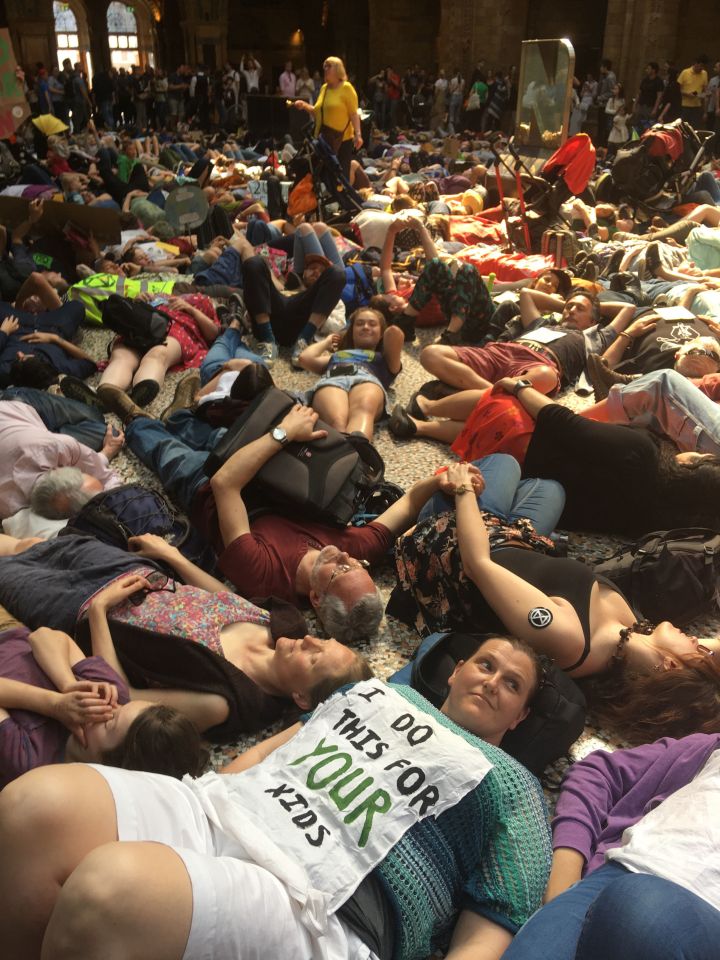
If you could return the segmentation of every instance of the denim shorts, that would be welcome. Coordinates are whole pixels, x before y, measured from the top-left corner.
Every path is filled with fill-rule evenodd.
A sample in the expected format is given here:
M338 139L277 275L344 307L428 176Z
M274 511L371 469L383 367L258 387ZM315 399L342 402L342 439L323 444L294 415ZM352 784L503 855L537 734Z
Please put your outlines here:
M331 377L327 376L323 376L306 394L306 404L311 405L314 394L322 387L332 386L343 390L348 394L353 387L363 383L374 383L382 390L386 408L387 406L387 393L381 382L371 372L362 370L352 375ZM387 415L387 409L386 409L383 415Z

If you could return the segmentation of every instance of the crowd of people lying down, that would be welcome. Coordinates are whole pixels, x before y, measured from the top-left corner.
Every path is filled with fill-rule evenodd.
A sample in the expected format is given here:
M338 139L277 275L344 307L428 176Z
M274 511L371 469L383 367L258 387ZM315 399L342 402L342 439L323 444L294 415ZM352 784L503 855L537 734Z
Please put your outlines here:
M283 187L297 146L180 131L163 143L99 134L92 124L81 136L53 134L22 159L2 194L26 199L24 218L0 228L0 936L6 960L119 957L424 960L439 951L453 960L714 958L720 925L717 801L720 777L720 643L662 612L692 594L691 573L681 565L644 605L578 554L588 534L634 541L656 530L720 529L720 188L710 162L693 201L659 214L636 205L597 202L591 183L561 205L565 242L557 257L509 248L505 211L494 195L493 153L483 141L464 141L451 161L441 141L374 133L349 170L362 204L351 218L285 213ZM625 747L581 755L568 765L551 824L540 779L545 760L559 758L583 727L570 732L565 708ZM109 245L71 223L59 233L47 213L54 199L115 210L122 237ZM410 628L420 653L395 676L370 665L379 634ZM190 236L173 227L166 209L176 188L199 186L209 206L206 221ZM351 458L349 516L323 513L317 496ZM253 735L255 743L218 769L207 748ZM381 461L388 478L420 476L402 489L385 482L358 493L360 478ZM428 451L442 467L419 476Z

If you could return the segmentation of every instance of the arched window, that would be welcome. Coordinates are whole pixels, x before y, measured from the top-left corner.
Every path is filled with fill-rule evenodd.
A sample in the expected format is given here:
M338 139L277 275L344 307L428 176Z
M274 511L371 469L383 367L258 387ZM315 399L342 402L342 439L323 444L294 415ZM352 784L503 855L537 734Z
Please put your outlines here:
M112 66L118 68L123 67L127 68L131 66L140 64L137 21L133 9L127 4L120 2L111 2L108 7L107 14L107 22Z
M78 32L78 26L76 18L68 3L55 1L53 6L59 65L68 57L73 64L81 60Z

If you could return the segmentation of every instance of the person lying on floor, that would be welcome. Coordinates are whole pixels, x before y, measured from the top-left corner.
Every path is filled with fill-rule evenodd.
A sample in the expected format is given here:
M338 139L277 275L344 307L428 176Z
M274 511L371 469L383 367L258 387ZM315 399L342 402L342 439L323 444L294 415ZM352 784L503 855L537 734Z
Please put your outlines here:
M539 393L528 379L510 377L498 382L492 391L462 391L434 402L418 394L407 408L395 407L390 426L413 429L413 435L449 443L456 454L470 461L499 452L511 454L523 465L523 476L557 480L565 490L566 502L559 524L562 529L640 536L653 530L696 525L715 528L720 520L717 499L720 494L720 472L715 464L681 452L690 450L714 454L716 405L675 371L657 371L624 387L612 387L610 400L578 414ZM659 437L668 437L673 443L661 442Z
M472 488L474 466L461 463L448 467L448 484L455 487L455 509L423 518L397 545L395 555L397 583L385 612L425 635L438 631L509 631L555 661L556 665L583 683L591 710L598 704L603 719L612 714L603 705L628 702L628 726L619 725L619 733L636 725L649 740L661 734L683 736L694 731L720 731L720 714L717 709L720 680L717 639L702 645L669 622L640 621L616 585L580 561L553 556L551 543L526 522L494 517L479 504ZM677 710L677 700L695 703L693 710Z
M293 611L293 618L278 616L226 590L226 585L202 571L160 537L149 535L130 539L130 553L91 538L70 534L48 541L0 536L0 563L2 579L0 603L31 630L46 625L78 637L85 646L88 635L97 643L97 631L112 631L118 651L135 686L147 690L143 699L156 698L149 686L163 687L163 701L179 707L204 729L212 728L212 738L228 741L244 733L255 732L285 716L289 708L310 709L337 687L372 675L363 657L334 639L323 640L308 634L304 621ZM104 636L100 649L117 671L124 675ZM180 689L193 692L175 695L168 691Z
M252 954L295 960L325 957L341 960L422 960L440 948L449 960L499 960L518 929L538 907L549 864L549 832L539 782L497 746L504 735L527 715L540 682L539 662L531 650L510 637L489 638L451 677L449 695L439 711L410 688L369 681L344 690L301 723L247 752L218 774L178 784L171 779L96 766L49 767L29 773L0 793L0 896L6 906L0 924L6 960L26 960L43 949L59 959L78 956L78 943L86 960L116 954L142 960L194 960L206 955L227 958ZM358 723L370 730L371 740L357 740Z
M95 761L131 769L142 769L181 778L184 774L201 775L207 762L207 751L202 748L199 731L216 722L209 711L199 710L202 695L178 692L185 708L179 711L172 705L164 705L159 691L148 691L151 699L144 699L142 690L131 689L114 653L109 633L106 629L103 643L94 644L93 655L87 658L68 634L45 627L30 631L0 607L0 788L34 767L66 761ZM132 588L143 590L148 584L143 578L133 578ZM217 697L217 707L227 706Z
M544 899L546 905L528 922L504 956L504 960L597 960L601 958L669 960L690 956L695 960L712 960L716 955L720 924L720 898L718 892L717 820L711 813L717 808L720 770L719 735L699 733L676 740L665 738L645 746L611 752L598 751L571 766L566 774L553 823L553 867Z
M576 381L585 369L587 354L604 351L631 322L635 310L631 307L601 306L594 296L586 292L575 292L565 302L560 324L557 328L540 328L530 330L509 343L490 343L482 347L433 344L423 349L420 360L426 370L447 385L461 389L486 389L499 380L508 377L525 377L544 393L552 393ZM556 298L525 288L520 293L521 312L527 323L540 319L543 299L549 302L548 309L555 310ZM612 309L615 318L603 328L599 327L603 310Z

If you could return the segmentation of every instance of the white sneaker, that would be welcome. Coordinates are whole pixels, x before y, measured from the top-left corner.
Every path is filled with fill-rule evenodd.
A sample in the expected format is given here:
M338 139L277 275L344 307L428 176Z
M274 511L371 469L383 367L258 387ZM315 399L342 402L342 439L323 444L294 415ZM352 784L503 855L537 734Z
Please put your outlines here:
M299 361L300 354L308 347L307 341L301 338L296 341L292 351L291 360L292 367L301 368Z
M277 344L273 341L256 341L255 349L255 353L262 358L262 359L267 366L271 366L278 356L278 349Z

